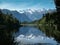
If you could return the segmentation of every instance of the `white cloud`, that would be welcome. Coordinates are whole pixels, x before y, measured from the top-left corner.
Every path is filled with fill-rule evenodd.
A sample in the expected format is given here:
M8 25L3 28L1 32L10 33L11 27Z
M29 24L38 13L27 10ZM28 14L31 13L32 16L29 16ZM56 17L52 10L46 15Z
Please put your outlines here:
M1 3L0 6L1 9L5 9L16 10L25 9L26 8L28 4L23 3L25 4L19 4L15 5L17 4L7 3Z
M31 6L31 8L36 9L42 9L43 7L39 2L38 4Z
M1 3L0 6L1 9L14 9L13 5L8 3Z
M40 6L40 4L33 5L31 6L27 6L30 4L26 3L21 3L19 4L7 3L4 2L0 4L0 8L3 9L15 10L26 9L30 8L34 9L38 9Z

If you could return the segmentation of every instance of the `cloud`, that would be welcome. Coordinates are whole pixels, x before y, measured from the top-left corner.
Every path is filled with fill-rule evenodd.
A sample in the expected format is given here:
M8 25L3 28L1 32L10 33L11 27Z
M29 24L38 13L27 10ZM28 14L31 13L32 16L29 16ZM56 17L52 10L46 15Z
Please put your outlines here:
M0 6L1 9L14 9L13 5L8 3L1 3Z
M11 3L1 3L0 6L1 9L5 9L16 10L23 9L27 8L28 4L26 3L15 4Z
M9 9L9 10L24 10L24 9L29 9L30 7L31 9L42 9L42 8L46 8L47 9L47 8L55 8L54 4L50 4L50 2L46 4L45 4L46 2L44 2L42 0L38 0L38 1L37 0L35 1L35 0L31 0L30 2L29 0L24 1L24 0L16 1L16 0L13 0L13 1L8 1L7 0L0 3L0 7L1 9ZM39 1L40 1L40 2ZM48 2L48 1L47 1ZM53 2L52 3L53 3Z
M39 8L39 4L37 3L32 2L34 1L28 2L30 1L26 2L4 2L0 3L0 8L2 9L6 9L15 10L26 9L31 8L36 9L37 8L38 9Z

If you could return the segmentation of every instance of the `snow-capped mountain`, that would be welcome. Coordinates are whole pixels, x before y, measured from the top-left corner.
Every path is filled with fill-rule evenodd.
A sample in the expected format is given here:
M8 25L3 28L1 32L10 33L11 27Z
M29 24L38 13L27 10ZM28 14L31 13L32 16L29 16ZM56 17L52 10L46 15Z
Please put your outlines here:
M8 14L6 13L11 14L13 14L11 15L19 20L19 21L23 22L27 21L30 22L31 20L26 16L27 15L23 13L19 13L19 12L15 10L13 11L5 9L2 9L2 11L4 14Z
M7 9L1 9L3 13L8 14L6 13L11 14L13 14L13 17L16 17L19 21L23 22L28 21L26 22L31 22L32 21L41 19L43 16L43 14L47 13L48 11L52 12L50 11L54 11L52 10L51 9L47 11L48 10L43 9L45 10L39 10L29 9L16 11L17 10L12 11Z
M41 15L43 14L37 11L39 10L34 10L28 9L23 12L27 15L27 17L33 21L36 20L41 19L43 15Z

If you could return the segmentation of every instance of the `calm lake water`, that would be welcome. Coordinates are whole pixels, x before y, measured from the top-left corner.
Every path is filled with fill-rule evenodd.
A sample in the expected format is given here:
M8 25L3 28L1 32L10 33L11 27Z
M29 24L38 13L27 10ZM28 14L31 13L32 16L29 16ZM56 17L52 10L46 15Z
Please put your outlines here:
M35 27L27 26L23 26L25 27L20 27L18 31L13 33L14 41L15 44L16 42L16 45L57 45L57 41L55 41L53 37L48 37L39 29Z

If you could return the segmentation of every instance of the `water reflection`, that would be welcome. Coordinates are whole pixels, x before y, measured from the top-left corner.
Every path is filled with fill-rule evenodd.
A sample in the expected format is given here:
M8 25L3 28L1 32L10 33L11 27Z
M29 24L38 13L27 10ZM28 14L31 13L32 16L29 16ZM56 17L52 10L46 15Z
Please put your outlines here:
M0 29L0 45L15 45L13 41L14 41L14 38L12 36L13 32L15 32L19 29L14 29L7 28L3 29Z
M50 38L45 35L41 30L35 27L28 26L24 26L26 27L22 27L13 29L8 28L6 29L0 29L0 44L3 45L56 45L58 43L53 39L55 38L50 37Z
M41 45L39 44L44 45L56 45L58 43L53 39L55 38L49 37L51 38L47 37L46 36L43 32L38 29L34 27L33 27L25 26L27 27L22 27L19 29L20 30L15 33L14 34L14 42L16 42L16 45Z

